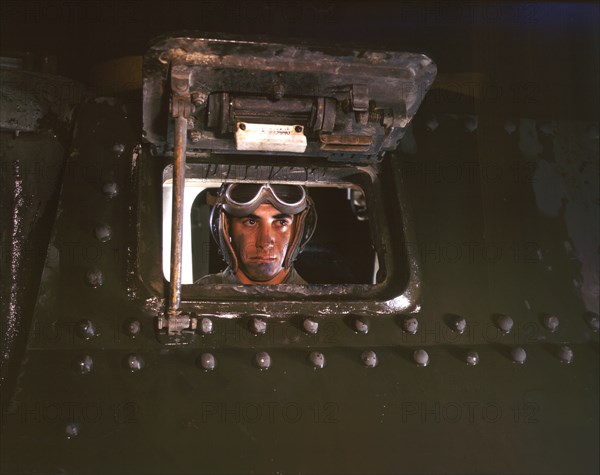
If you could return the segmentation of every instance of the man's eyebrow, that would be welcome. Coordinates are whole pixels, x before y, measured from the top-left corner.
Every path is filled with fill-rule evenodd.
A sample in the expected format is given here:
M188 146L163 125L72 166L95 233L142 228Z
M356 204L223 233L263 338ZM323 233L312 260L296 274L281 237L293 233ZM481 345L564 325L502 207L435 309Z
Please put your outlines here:
M262 219L258 216L254 214L250 214L242 217L241 219L248 219L259 220Z
M272 217L275 219L279 219L292 218L292 215L290 214L282 213Z

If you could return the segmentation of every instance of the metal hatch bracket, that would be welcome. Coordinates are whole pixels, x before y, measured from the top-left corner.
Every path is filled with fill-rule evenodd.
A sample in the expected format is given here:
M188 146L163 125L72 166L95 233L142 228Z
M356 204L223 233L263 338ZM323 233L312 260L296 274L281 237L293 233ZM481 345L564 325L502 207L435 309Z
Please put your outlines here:
M181 299L183 228L183 206L185 182L186 153L188 120L191 114L192 108L190 90L190 71L187 66L179 64L172 64L170 77L171 87L171 99L170 110L174 125L173 174L172 201L171 246L169 292L166 311L166 318L159 317L158 326L160 331L166 327L169 335L178 334L186 330L195 331L196 323L195 319L187 315L183 315L179 310Z
M188 120L186 142L188 157L225 154L299 157L357 164L369 164L381 160L387 152L395 149L435 78L437 69L432 60L423 54L392 51L376 51L340 46L277 42L263 39L242 39L217 35L188 34L158 39L144 57L144 135L146 140L154 145L159 155L169 154L174 145L165 106L169 70L175 64L189 69L187 95L193 105Z

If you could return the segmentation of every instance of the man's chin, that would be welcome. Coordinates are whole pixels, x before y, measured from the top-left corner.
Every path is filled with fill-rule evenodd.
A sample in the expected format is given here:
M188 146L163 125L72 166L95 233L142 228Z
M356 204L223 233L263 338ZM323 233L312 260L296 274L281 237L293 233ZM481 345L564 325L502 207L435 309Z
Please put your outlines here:
M248 278L256 282L266 282L276 277L283 269L279 264L271 261L265 262L256 262L251 265L246 265L241 269Z

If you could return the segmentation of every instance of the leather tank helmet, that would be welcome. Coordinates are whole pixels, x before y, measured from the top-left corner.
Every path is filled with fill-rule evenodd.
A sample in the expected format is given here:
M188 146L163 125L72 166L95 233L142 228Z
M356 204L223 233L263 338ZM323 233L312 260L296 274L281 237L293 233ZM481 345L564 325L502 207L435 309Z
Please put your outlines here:
M235 183L231 184L222 184L210 215L210 227L212 236L218 245L227 264L234 273L238 268L238 258L231 243L229 216L242 217L251 214L262 204L270 204L282 213L294 215L294 230L283 264L283 269L288 269L303 250L316 229L317 215L314 203L303 186L297 185L261 183L256 184L244 183Z

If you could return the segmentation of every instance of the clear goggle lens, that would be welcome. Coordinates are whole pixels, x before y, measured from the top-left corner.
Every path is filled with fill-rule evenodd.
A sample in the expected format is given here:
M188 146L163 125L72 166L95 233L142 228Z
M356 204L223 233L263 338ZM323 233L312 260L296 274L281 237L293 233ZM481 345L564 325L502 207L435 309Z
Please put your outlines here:
M235 216L241 216L252 213L259 206L265 203L269 203L282 212L290 214L295 214L299 213L305 209L307 205L307 195L305 190L302 186L296 185L274 184L240 184L236 183L228 186L223 196L223 206L226 212Z

